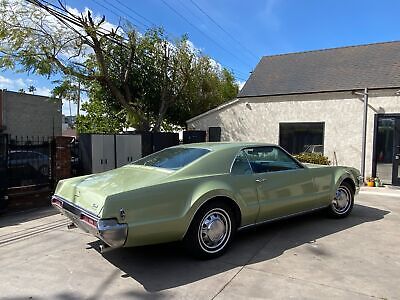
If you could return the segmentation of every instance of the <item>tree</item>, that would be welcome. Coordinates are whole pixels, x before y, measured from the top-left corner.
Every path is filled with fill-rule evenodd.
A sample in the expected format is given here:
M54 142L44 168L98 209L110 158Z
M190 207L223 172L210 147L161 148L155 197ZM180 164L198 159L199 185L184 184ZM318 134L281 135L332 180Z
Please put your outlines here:
M34 95L35 90L36 92L36 87L32 85L28 87L28 92L32 93Z
M121 132L125 128L129 126L127 120L125 111L113 106L109 100L103 98L104 92L99 84L94 84L90 90L90 101L83 104L82 107L86 112L86 114L78 116L76 120L76 127L79 133L98 133L113 134Z
M200 113L234 97L238 86L234 83L232 74L227 70L221 70L210 58L203 55L191 47L186 37L171 42L161 28L150 29L143 34L138 34L134 27L128 23L122 29L106 23L105 18L94 17L89 10L79 14L74 13L60 2L57 8L46 6L42 1L28 0L28 5L24 2L0 0L0 12L2 16L0 23L0 69L18 69L19 71L30 72L49 77L61 74L61 80L53 91L55 96L76 100L76 82L81 83L83 87L89 91L89 97L93 104L93 108L88 104L84 107L90 111L89 115L96 120L101 120L96 117L104 115L104 109L112 108L111 113L124 115L130 126L140 130L148 130L159 131L165 123L184 125L185 118ZM112 26L111 31L105 28Z

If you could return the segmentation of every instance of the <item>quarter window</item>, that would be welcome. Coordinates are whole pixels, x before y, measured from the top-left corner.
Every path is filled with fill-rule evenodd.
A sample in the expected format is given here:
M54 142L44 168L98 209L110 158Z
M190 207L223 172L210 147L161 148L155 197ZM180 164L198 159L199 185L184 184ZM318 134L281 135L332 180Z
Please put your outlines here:
M242 150L237 156L232 166L231 173L237 175L241 175L252 174L252 170L250 166L249 162L246 156L246 153Z
M302 168L299 164L286 153L280 149L276 147L270 146L264 147L258 147L245 149L244 151L246 154L249 162L254 173L260 173L282 171L286 170L290 170Z

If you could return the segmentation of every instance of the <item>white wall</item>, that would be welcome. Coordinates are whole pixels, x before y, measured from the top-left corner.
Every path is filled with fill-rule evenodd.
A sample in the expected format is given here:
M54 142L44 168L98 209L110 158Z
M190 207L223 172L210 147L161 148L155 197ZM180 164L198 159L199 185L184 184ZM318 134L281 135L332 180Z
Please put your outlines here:
M362 130L363 120L363 101L349 92L331 92L324 93L297 95L242 98L230 105L226 105L222 108L188 121L188 128L194 128L200 130L206 130L211 126L220 126L222 130L222 141L244 141L265 142L279 144L279 122L325 122L325 129L324 144L325 154L333 162L335 152L339 165L353 166L360 169L361 163ZM400 96L395 95L395 90L370 90L368 114L366 156L366 176L371 175L372 167L373 136L374 116L377 112L382 113L400 113Z

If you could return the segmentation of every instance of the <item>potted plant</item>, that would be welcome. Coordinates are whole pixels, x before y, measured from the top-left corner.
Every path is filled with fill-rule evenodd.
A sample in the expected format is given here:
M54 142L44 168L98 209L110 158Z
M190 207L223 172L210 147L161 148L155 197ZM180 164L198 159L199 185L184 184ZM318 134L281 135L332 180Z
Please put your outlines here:
M366 178L368 188L369 187L374 187L375 185L375 178L371 176Z

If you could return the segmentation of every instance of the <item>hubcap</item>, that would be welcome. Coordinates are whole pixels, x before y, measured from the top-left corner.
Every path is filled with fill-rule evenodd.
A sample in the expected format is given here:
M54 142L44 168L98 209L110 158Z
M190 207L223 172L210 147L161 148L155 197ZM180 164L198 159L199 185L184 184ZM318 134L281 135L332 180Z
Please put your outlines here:
M336 213L337 213L341 214L346 212L350 206L351 202L351 195L349 190L344 186L340 186L336 192L336 194L332 202L332 206Z
M218 208L210 211L205 215L200 224L199 229L198 236L201 247L206 251L210 253L216 252L223 248L229 239L231 232L231 222L229 216L223 209Z

